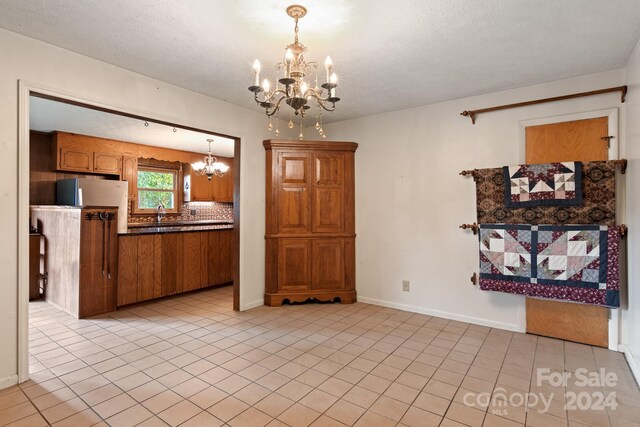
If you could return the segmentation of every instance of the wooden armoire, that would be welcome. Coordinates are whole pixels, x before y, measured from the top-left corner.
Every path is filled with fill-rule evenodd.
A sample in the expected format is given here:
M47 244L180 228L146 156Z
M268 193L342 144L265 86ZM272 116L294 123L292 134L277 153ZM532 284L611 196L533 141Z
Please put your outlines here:
M354 195L354 155L358 144L350 142L265 140L266 157L266 282L265 305L272 306L280 305L283 301L302 302L308 299L323 301L335 301L339 299L343 304L356 302L355 278L355 218Z

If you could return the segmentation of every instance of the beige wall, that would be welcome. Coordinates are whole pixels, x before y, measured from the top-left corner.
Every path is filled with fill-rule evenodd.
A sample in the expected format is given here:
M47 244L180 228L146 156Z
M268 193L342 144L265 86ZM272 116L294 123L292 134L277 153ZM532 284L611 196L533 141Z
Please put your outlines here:
M524 153L520 138L522 121L610 108L624 109L619 93L596 96L507 110L479 115L474 126L468 118L460 116L461 111L622 85L624 74L623 70L609 72L384 114L326 125L325 129L331 139L356 141L360 144L356 156L356 176L357 288L359 301L370 302L502 328L517 330L522 327L522 297L499 293L483 292L470 284L470 275L478 270L478 245L476 237L459 229L459 224L475 222L475 186L472 179L458 176L462 169L493 167L524 162ZM411 292L403 292L401 284L404 279L411 281Z
M241 198L242 221L241 226L241 304L246 307L261 303L264 290L264 151L261 142L267 135L263 133L265 119L256 111L245 109L137 74L90 58L0 29L0 168L2 175L0 182L0 229L2 244L0 248L0 364L0 387L14 381L17 370L17 265L18 117L18 81L21 80L90 101L145 116L236 136L242 137Z

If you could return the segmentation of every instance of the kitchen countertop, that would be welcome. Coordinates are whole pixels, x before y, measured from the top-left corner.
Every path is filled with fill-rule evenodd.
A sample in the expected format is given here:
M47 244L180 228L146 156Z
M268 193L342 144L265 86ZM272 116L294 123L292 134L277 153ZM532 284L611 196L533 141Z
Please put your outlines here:
M210 224L190 225L183 225L145 226L131 227L124 233L117 233L120 235L129 235L152 234L160 234L169 233L186 232L201 231L224 230L233 229L235 225L227 223L216 223Z

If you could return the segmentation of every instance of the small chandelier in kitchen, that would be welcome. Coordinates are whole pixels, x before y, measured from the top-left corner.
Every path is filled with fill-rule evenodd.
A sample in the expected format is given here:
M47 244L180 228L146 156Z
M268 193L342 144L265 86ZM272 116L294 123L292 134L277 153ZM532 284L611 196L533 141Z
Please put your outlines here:
M331 112L335 110L335 103L341 99L336 96L337 77L333 70L331 58L327 57L325 61L326 77L326 82L318 86L318 62L307 62L303 56L307 48L298 41L298 20L306 15L308 9L299 5L291 5L286 10L287 14L295 20L295 34L294 43L287 45L283 61L276 64L276 84L272 91L271 83L266 78L260 86L260 74L261 68L259 60L254 61L254 84L248 88L253 93L255 102L265 109L265 113L270 119L268 131L275 129L270 117L276 116L275 136L279 136L279 118L280 106L283 101L291 107L296 116L300 117L300 140L304 137L302 131L305 112L312 107L307 104L315 104L317 111L315 128L323 138L326 138L322 125L322 110ZM288 128L293 128L294 126L291 116L289 116ZM312 83L312 73L316 80Z
M194 163L191 165L198 176L206 175L209 181L214 176L220 177L224 175L224 173L228 171L229 166L223 163L218 161L216 157L212 156L211 151L211 144L213 141L213 139L207 139L209 146L208 154L203 158L203 161Z

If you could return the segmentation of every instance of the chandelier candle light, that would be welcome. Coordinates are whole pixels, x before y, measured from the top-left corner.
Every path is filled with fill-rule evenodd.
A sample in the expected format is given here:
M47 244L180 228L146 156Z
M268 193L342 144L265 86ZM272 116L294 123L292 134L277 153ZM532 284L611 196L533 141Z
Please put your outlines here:
M224 173L228 171L229 166L224 163L218 161L216 157L212 156L211 151L211 144L213 141L213 139L207 139L209 146L208 154L203 158L203 161L194 163L191 165L196 173L194 174L201 176L206 175L209 181L214 176L222 177Z
M328 55L325 61L326 82L318 87L318 62L305 62L304 53L308 49L298 41L298 20L306 15L308 9L299 5L291 5L286 10L288 15L295 20L295 35L294 42L286 47L283 61L276 64L276 76L283 75L277 80L273 91L269 79L264 79L260 86L260 77L261 67L260 62L256 59L253 65L254 75L253 85L248 88L254 95L254 99L258 105L264 108L266 115L270 118L276 114L275 136L279 136L278 117L280 106L283 101L292 108L296 116L300 117L300 140L304 137L302 132L305 114L306 110L311 109L310 103L315 104L317 111L317 121L315 127L323 138L326 138L322 125L322 110L331 112L335 110L335 103L341 99L336 96L337 76L333 70L333 63ZM308 80L314 72L316 81L311 85ZM273 124L270 120L268 128L270 132L273 128ZM288 127L293 128L293 123L290 119Z

